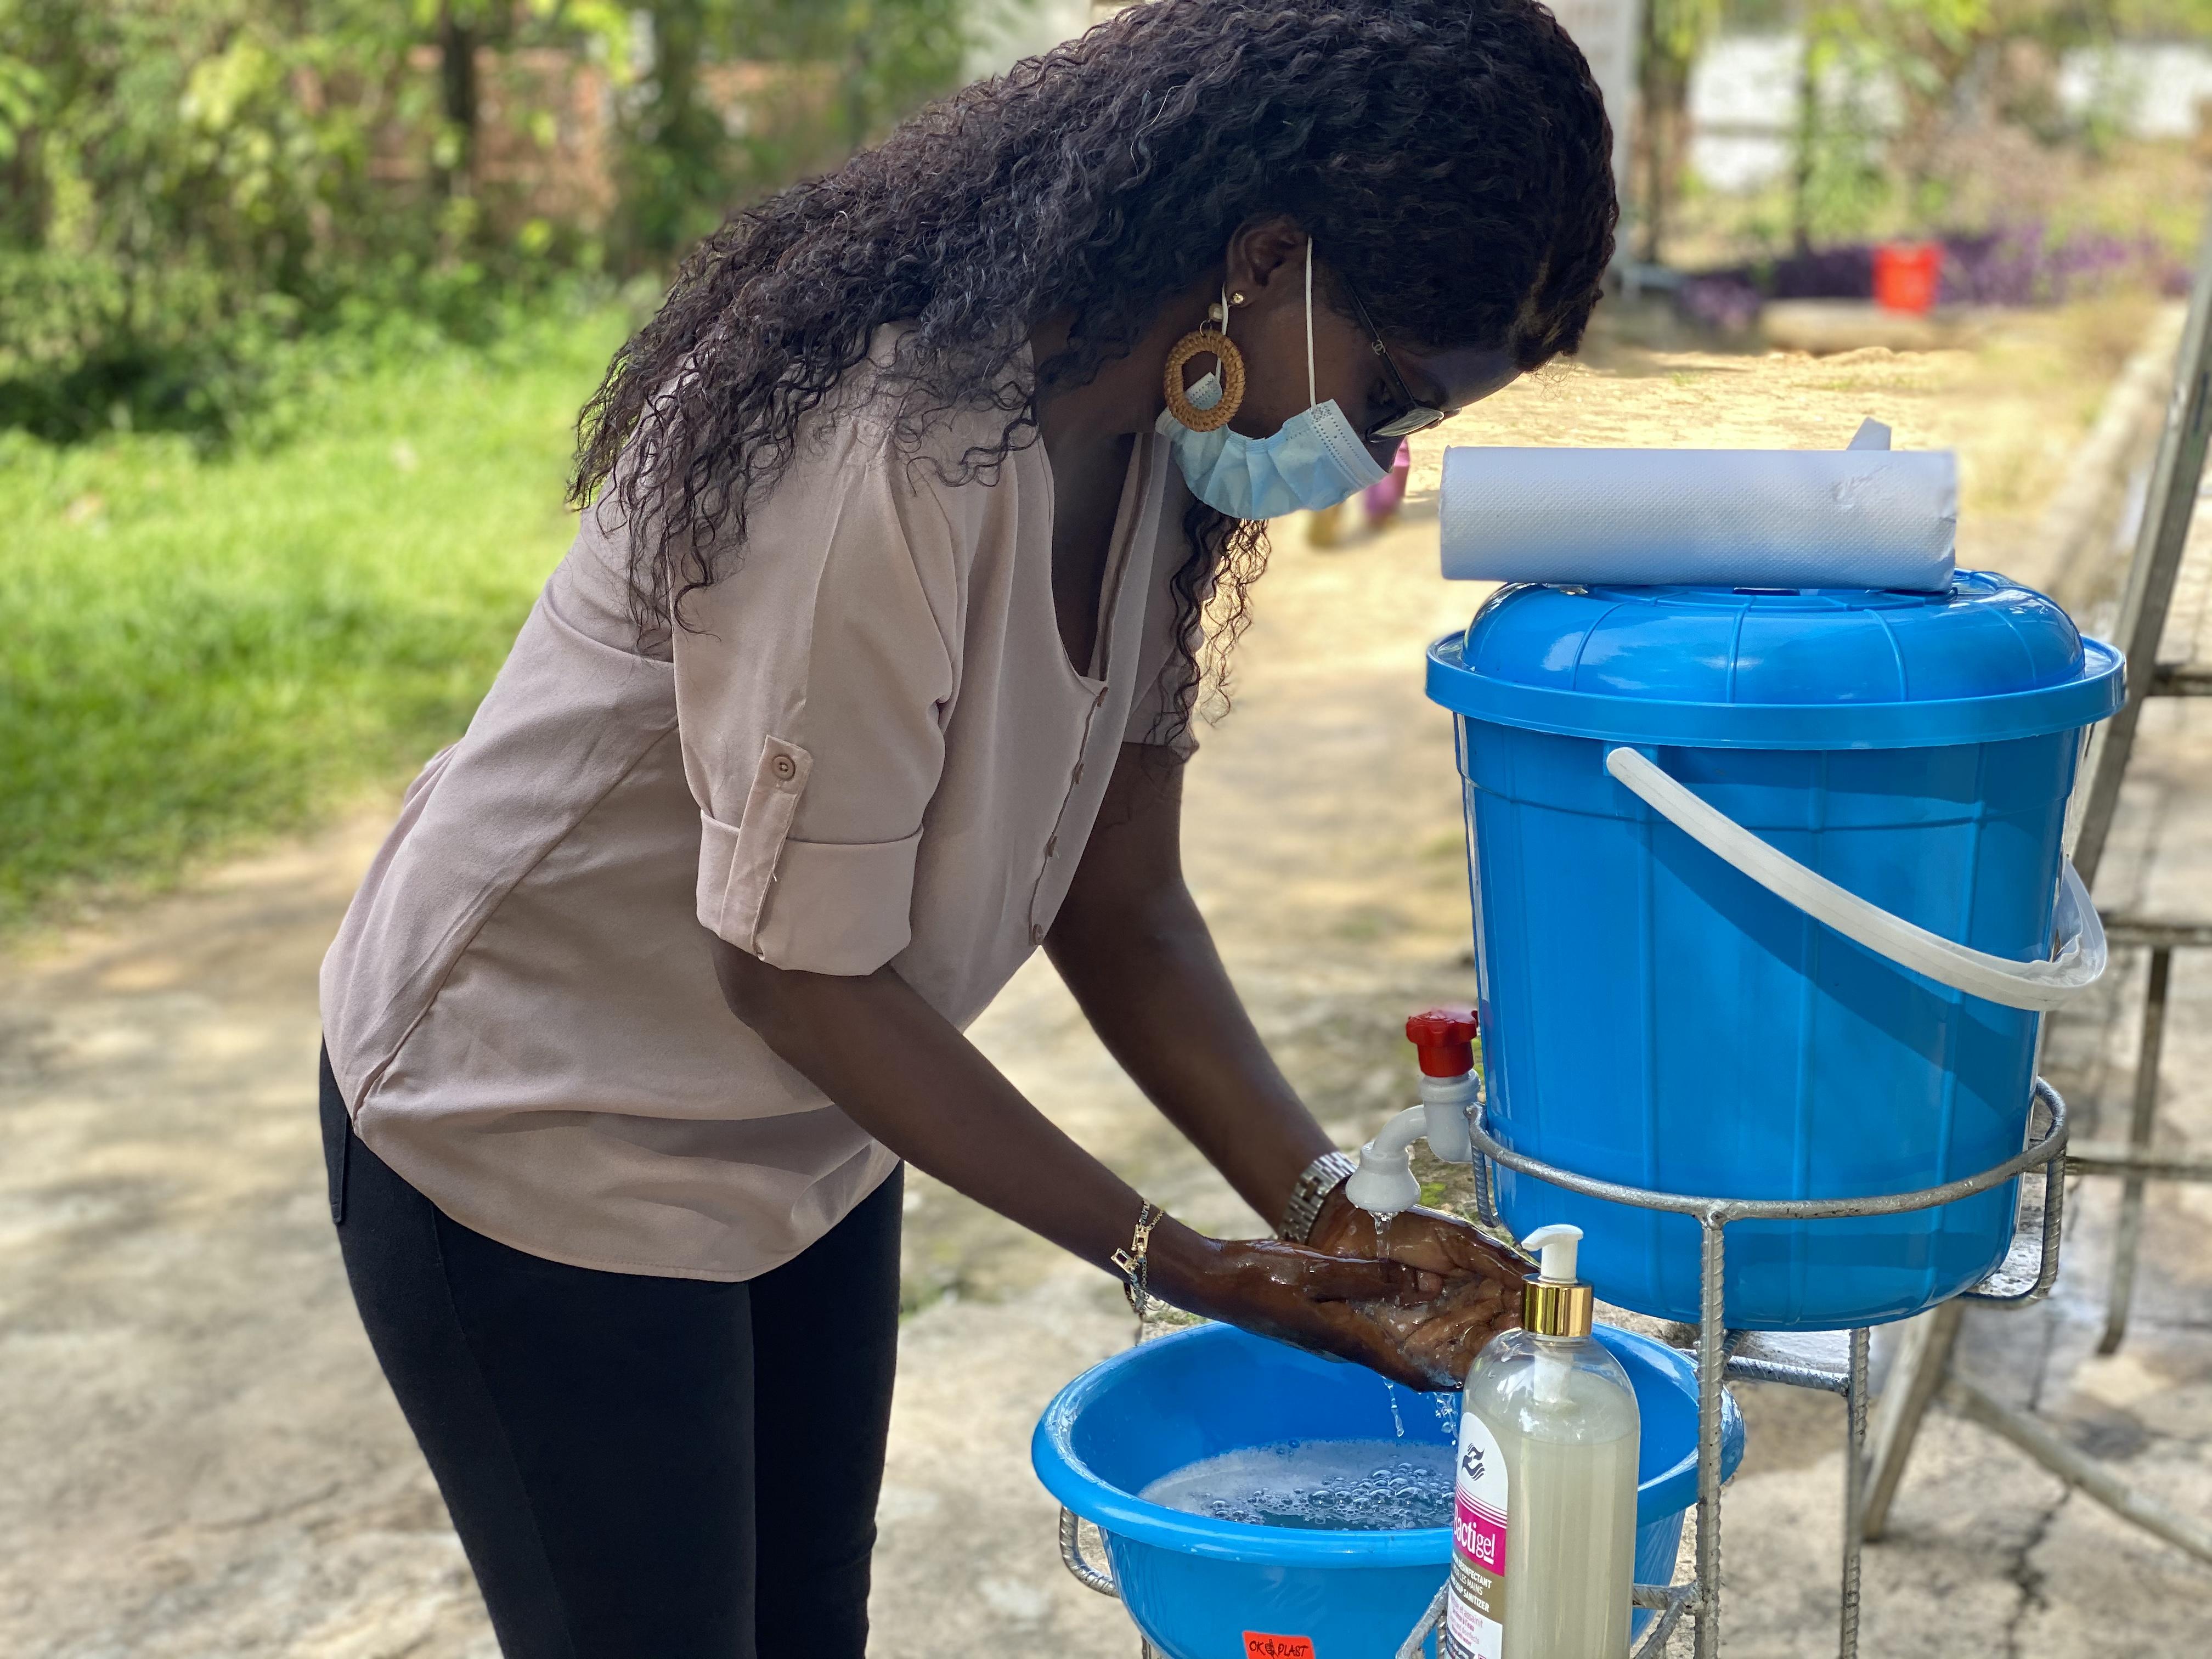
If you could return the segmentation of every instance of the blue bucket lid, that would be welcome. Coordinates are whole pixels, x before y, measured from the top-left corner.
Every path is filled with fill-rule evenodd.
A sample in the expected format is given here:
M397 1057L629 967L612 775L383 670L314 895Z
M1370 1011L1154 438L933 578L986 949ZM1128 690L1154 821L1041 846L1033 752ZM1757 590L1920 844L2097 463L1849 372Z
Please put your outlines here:
M1465 631L1440 640L1429 652L1427 695L1452 712L1491 722L1606 741L1686 746L1808 749L1901 748L1999 741L2086 726L2114 713L2124 696L2120 653L2084 635L2055 602L1996 573L1959 571L1947 592L1666 586L1507 586L1491 598Z

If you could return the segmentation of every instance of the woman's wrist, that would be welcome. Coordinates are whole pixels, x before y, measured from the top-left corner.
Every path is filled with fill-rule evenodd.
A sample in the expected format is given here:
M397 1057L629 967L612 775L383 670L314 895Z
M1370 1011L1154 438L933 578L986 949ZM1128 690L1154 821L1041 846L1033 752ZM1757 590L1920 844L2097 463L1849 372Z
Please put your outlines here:
M1276 1236L1292 1243L1304 1243L1318 1235L1318 1227L1356 1167L1352 1158L1333 1146L1313 1158L1297 1176L1280 1211Z
M1152 1231L1148 1255L1149 1289L1153 1295L1189 1312L1205 1313L1213 1299L1207 1289L1217 1285L1224 1244L1170 1217L1164 1217Z

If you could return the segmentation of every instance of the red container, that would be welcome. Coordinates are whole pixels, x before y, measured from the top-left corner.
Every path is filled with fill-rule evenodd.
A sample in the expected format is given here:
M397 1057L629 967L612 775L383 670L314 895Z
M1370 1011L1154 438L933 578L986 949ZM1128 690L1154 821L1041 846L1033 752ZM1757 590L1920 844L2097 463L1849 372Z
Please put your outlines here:
M1884 309L1923 314L1934 307L1939 290L1943 256L1942 247L1937 243L1886 243L1876 246L1873 254L1873 284L1875 299Z

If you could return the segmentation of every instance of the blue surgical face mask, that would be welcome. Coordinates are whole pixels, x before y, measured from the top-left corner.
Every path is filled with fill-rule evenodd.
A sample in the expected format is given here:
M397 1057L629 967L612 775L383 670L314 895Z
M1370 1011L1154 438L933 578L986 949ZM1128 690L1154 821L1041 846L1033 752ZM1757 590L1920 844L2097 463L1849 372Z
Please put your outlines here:
M1242 520L1263 520L1302 508L1315 510L1334 506L1387 475L1365 448L1334 400L1316 402L1312 343L1312 253L1309 240L1304 282L1310 406L1267 438L1254 439L1223 428L1209 432L1195 432L1164 410L1157 424L1194 496L1222 513ZM1209 409L1220 397L1218 376L1210 372L1187 392L1194 407Z

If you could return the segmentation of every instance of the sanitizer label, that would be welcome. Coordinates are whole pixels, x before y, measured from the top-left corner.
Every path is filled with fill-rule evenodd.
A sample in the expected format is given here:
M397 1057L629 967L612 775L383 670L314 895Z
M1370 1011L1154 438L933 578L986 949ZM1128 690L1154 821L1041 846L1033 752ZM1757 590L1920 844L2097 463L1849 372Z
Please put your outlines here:
M1495 1437L1475 1411L1463 1413L1455 1485L1453 1562L1449 1583L1445 1632L1449 1659L1503 1659L1510 1505L1506 1466Z

